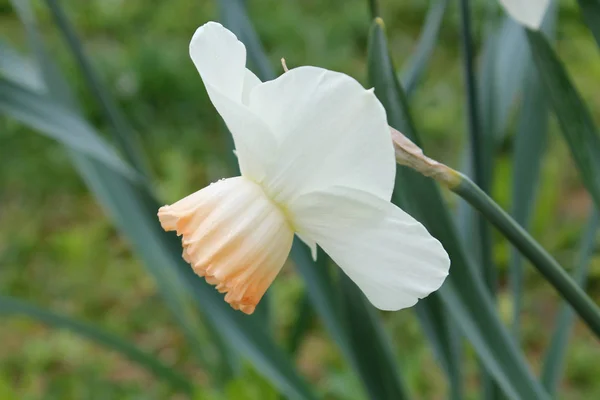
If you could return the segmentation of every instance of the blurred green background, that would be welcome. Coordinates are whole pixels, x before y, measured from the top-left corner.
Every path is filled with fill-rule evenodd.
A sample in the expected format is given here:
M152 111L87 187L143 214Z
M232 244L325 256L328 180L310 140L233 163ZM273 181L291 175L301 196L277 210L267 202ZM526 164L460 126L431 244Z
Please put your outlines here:
M154 282L85 187L61 146L2 116L0 126L0 291L96 324L129 339L190 376L204 390L197 398L218 399L216 382L192 360L183 336L156 292ZM229 169L229 140L188 55L188 42L197 26L218 18L215 2L206 0L176 0L154 3L141 0L62 1L94 65L136 129L159 183L160 194L167 204L215 180L233 174ZM67 332L54 330L22 318L0 319L0 399L149 399L178 398L170 388L123 358ZM288 66L315 65L344 72L366 82L366 47L370 13L365 0L256 0L247 2L250 14L274 67L285 56ZM431 63L413 99L413 111L430 155L459 169L466 129L457 6L451 1ZM564 265L571 267L591 204L553 121L532 231L534 237ZM444 399L447 385L412 311L384 315L405 380L419 399ZM600 122L600 55L573 1L561 1L557 34L557 49L594 116ZM316 317L303 338L295 360L300 371L330 399L364 399L364 393ZM529 360L537 371L560 300L532 268L527 268L522 340ZM579 321L570 342L566 375L560 394L565 399L600 399L600 346ZM428 5L427 0L382 1L383 11L394 62L401 67L414 49ZM75 89L90 121L102 131L106 128L104 119L43 6L34 1L51 52ZM303 285L293 268L285 268L271 289L276 337L283 342L290 335ZM235 381L227 385L223 399L278 399L275 391L248 365ZM511 181L511 135L507 135L499 147L493 198L509 209ZM27 48L22 28L8 1L0 0L0 39ZM511 299L504 278L509 258L508 242L495 235L495 259L501 272L500 313L509 321ZM476 398L478 367L471 350L467 348L466 382L472 398ZM588 293L600 302L600 252L592 261ZM486 11L483 2L475 2L475 25L478 41L484 28L479 22ZM214 345L206 338L207 349Z

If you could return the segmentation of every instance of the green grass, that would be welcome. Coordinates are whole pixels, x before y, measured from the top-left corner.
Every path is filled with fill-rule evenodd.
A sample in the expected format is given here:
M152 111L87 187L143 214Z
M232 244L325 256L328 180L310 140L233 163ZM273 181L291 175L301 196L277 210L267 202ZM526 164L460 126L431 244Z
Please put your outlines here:
M220 399L210 372L201 370L187 351L185 340L156 291L154 283L81 182L60 146L1 117L0 120L0 291L94 323L135 342L140 347L187 374L203 390L198 399ZM93 62L139 134L165 201L173 201L229 173L225 154L228 142L186 50L195 27L216 16L216 8L211 1L180 0L149 7L144 0L64 2ZM171 389L134 365L67 332L52 330L23 319L12 318L0 321L0 397L25 399L116 398L122 399L171 398ZM289 66L311 64L342 71L366 82L366 46L369 23L366 1L307 1L250 0L248 9L276 69L279 58L285 57ZM429 153L451 165L459 167L466 130L460 59L458 17L454 6L450 8L430 68L414 97L412 109ZM548 154L543 163L540 194L532 229L533 236L563 264L571 267L590 203L553 121ZM386 328L391 333L404 378L418 398L443 398L446 384L411 310L385 315ZM362 390L318 320L314 321L299 350L296 362L300 370L329 399L363 399ZM600 99L597 95L600 67L596 45L570 1L561 11L557 47L596 121L600 121ZM526 268L526 291L523 320L523 341L529 358L537 372L560 300L532 268ZM585 399L600 397L599 364L600 351L593 336L578 321L571 341L562 398ZM382 1L394 62L401 67L413 50L426 8L425 1ZM273 287L276 338L283 343L291 329L303 286L292 268L286 268ZM103 130L108 131L100 111L63 46L43 7L38 7L50 48L75 88L90 120ZM249 367L245 367L236 380L227 386L224 398L255 399L277 399L275 392ZM505 322L510 322L510 299L505 277L509 252L506 242L495 235L496 262L500 270L499 304ZM509 152L500 153L492 195L507 209L510 198ZM19 23L6 0L0 0L0 39L25 44ZM476 398L478 368L469 348L466 382L470 398ZM596 255L591 268L589 292L600 302L600 255Z

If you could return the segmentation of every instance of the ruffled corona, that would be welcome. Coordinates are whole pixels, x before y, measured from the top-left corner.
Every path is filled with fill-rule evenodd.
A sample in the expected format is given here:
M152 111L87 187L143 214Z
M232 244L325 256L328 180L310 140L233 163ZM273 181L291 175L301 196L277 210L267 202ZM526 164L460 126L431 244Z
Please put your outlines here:
M158 214L163 229L176 232L182 237L183 257L192 267L198 275L204 277L209 284L215 285L219 292L226 293L225 300L235 309L251 315L254 311L256 306L282 267L290 251L293 238L293 233L281 210L267 198L260 186L242 177L235 177L219 181L182 199L174 204L160 208Z

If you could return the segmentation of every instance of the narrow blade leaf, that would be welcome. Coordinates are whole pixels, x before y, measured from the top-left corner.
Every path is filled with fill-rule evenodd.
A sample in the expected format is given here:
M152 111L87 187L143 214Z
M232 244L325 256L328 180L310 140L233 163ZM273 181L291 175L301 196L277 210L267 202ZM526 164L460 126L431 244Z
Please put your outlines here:
M457 329L454 322L447 313L444 305L439 293L435 293L422 300L415 306L415 310L420 323L425 334L433 347L434 353L442 367L448 378L450 383L450 391L449 398L453 400L459 400L464 399L462 379L461 353L462 349L461 340L462 338Z
M548 107L542 83L535 69L530 51L527 47L524 57L527 61L527 69L524 82L523 98L521 103L514 143L513 169L512 212L516 222L528 230L535 202L542 160L546 147L548 124ZM521 304L522 304L524 275L523 268L523 259L519 252L513 246L511 250L510 269L510 283L513 299L513 335L519 343ZM541 28L546 35L553 38L557 9L555 0L550 6L547 12ZM525 32L523 28L519 26L520 36L524 39ZM526 39L520 42L526 44ZM506 68L511 69L508 64Z
M304 291L298 303L298 309L296 318L291 331L289 334L286 348L290 354L295 355L300 347L302 341L307 335L313 320L314 312L308 294Z
M213 288L196 276L191 268L181 259L181 244L175 235L165 233L160 226L156 214L159 204L150 193L150 189L140 184L136 185L130 181L122 174L108 168L104 164L81 153L70 151L71 155L78 170L92 191L144 261L149 270L154 275L158 285L178 320L184 328L184 332L193 334L195 330L188 325L195 320L188 305L188 297L192 295L200 310L204 312L208 319L229 343L248 357L261 373L290 398L299 399L312 399L316 398L303 379L299 377L289 360L280 350L261 325L255 319L246 317L230 308ZM40 42L36 52L42 67L51 64ZM53 77L60 86L66 86L60 74ZM65 99L59 97L56 99L59 103ZM58 119L62 118L61 114L54 116Z
M259 38L253 27L252 23L247 13L243 0L217 0L223 24L234 33L235 33L239 40L245 44L247 50L249 66L262 81L270 80L275 77L274 71L265 53Z
M522 91L522 85L528 70L531 59L527 47L522 26L510 17L506 17L497 31L490 33L486 46L486 51L490 56L488 73L481 76L480 86L487 89L489 99L487 108L488 114L484 127L487 133L494 137L497 141L502 139L510 120L510 115L515 105L518 96ZM491 47L488 52L487 46Z
M5 114L35 129L49 137L60 142L68 147L86 154L92 158L102 162L131 179L137 179L137 175L116 153L85 121L75 114L70 112L47 96L41 95L23 86L0 77L0 112Z
M600 208L600 137L589 110L574 86L561 62L542 33L527 30L527 37L537 69L544 84L545 92L557 118L562 132L581 175L584 184L594 200L596 208Z
M122 179L99 166L79 159L77 165L83 173L87 183L120 229L130 240L135 250L163 284L169 284L173 289L184 287L191 293L200 310L214 325L230 344L246 355L260 372L284 393L293 398L302 399L316 399L303 380L298 376L289 360L273 341L258 318L246 316L230 308L221 295L194 273L187 263L180 257L181 247L180 240L173 234L163 232L155 215L159 205L147 192L138 190Z
M517 348L499 318L494 308L490 297L466 255L438 189L433 181L407 168L399 168L395 197L403 208L424 224L432 235L439 239L449 253L452 264L449 277L439 292L448 312L469 340L480 358L488 370L508 397L516 399L523 398L544 399L548 397L527 366L524 356ZM413 123L406 123L412 120L405 97L395 77L382 25L376 21L372 27L369 56L369 74L376 93L387 110L389 124L405 134L418 144L419 140Z
M535 201L536 190L539 177L542 158L545 150L548 120L548 110L540 80L535 73L531 70L525 83L524 97L515 138L514 149L513 180L512 213L516 221L526 229L529 225ZM513 336L518 340L519 336L524 274L522 257L516 249L512 248L510 266L510 282L513 299Z
M370 376L370 382L379 384L366 385L371 399L375 400L382 399L396 399L401 400L410 398L402 381L397 367L393 350L374 307L368 302L360 290L349 277L344 274L340 274L340 281L344 307L343 313L352 346L355 350L357 364L361 376ZM373 376L373 371L377 371L377 381Z
M563 371L568 342L575 315L571 307L565 304L561 308L556 320L554 332L544 360L541 376L542 382L550 394L554 395L558 388ZM579 259L574 274L574 278L580 286L585 287L588 275L589 266L595 247L597 234L600 229L600 214L598 210L594 210L586 229L581 243Z
M427 68L436 46L446 9L450 0L438 0L431 3L415 50L403 68L401 75L401 82L407 96L410 97L413 93Z
M46 2L56 23L65 39L77 63L83 74L86 83L100 104L104 113L106 118L110 122L115 141L125 156L127 161L131 165L143 176L148 176L147 167L133 130L125 118L122 114L97 75L94 70L91 63L86 55L74 29L71 25L62 8L57 0L47 0Z
M460 0L461 14L462 41L468 122L471 156L475 182L486 192L490 192L491 186L494 152L494 136L483 130L478 98L474 61L473 39L471 29L471 13L469 0ZM494 296L497 278L492 259L492 246L489 226L483 217L478 216L477 221L477 237L479 241L479 262L484 280L490 292Z
M585 21L592 33L599 47L600 47L600 0L578 0L579 5L581 9L582 15Z
M24 58L10 46L0 39L0 75L13 82L20 84L33 91L43 91L45 86L34 64Z
M0 314L17 316L22 315L56 328L67 329L106 348L116 351L141 367L146 369L158 378L167 381L175 387L191 394L193 390L193 386L188 379L178 373L171 367L164 364L159 360L139 349L131 343L120 338L95 326L46 310L11 297L0 295Z
M52 98L52 102L63 106L62 111L68 110L69 115L75 115L83 121L83 117L79 117L79 108L66 81L48 55L36 27L33 15L28 13L28 5L27 1L20 1L18 10L21 20L25 25L37 60L39 69L42 73L43 85L48 89L49 95L45 98ZM189 307L187 303L183 297L174 296L168 291L169 287L161 284L162 280L158 279L160 289L164 290L162 294L176 319L179 323L187 337L193 353L197 358L200 364L218 371L217 378L223 378L231 373L231 368L227 364L229 352L225 349L219 335L213 338L215 343L223 358L223 364L216 368L212 367L213 364L208 362L204 350L207 346L202 346L198 338L200 328L197 321L190 312L186 311ZM72 149L69 153L75 160L79 160L83 163L90 162L90 158ZM213 333L214 329L207 324L207 330ZM58 120L62 119L61 114L54 115ZM24 58L20 57L21 62L27 62ZM175 289L174 293L179 293L179 289ZM70 132L76 134L78 132Z

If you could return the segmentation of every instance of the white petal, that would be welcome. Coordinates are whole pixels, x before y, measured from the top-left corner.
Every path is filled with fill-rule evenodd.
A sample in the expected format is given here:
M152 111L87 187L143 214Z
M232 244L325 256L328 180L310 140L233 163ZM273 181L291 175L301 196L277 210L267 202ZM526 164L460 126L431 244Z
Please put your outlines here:
M274 158L277 152L277 146L273 135L263 121L255 115L241 103L235 102L217 91L211 90L210 85L206 84L207 90L209 93L213 104L219 112L233 136L235 147L235 151L242 175L255 182L262 182L268 171L268 165L272 164Z
M267 125L248 108L245 103L253 89L260 84L260 80L245 67L246 59L246 50L244 45L238 40L234 34L216 22L209 22L197 29L190 43L190 55L201 76L211 100L233 135L236 151L242 174L253 180L258 181L262 180L268 163L275 153L277 144L274 136Z
M247 69L246 68L245 78L243 88L242 97L242 101L244 105L249 105L249 98L250 94L254 88L262 83L258 77L254 73Z
M535 30L539 29L550 2L550 0L500 0L501 4L510 16L520 23L531 29Z
M353 189L336 187L326 192L314 192L298 198L289 208L296 229L316 241L360 288L376 307L383 310L397 310L412 306L419 300L439 288L447 276L450 264L448 256L441 244L429 234L425 227L409 215L394 205L368 193Z
M311 253L311 256L314 262L317 260L317 243L309 237L304 235L300 233L296 233L296 234L299 238L301 240L308 246Z
M384 109L371 90L366 90L354 79L344 74L313 67L300 67L290 70L278 78L255 87L250 95L250 107L269 127L276 136L279 143L279 151L265 181L265 189L277 202L286 202L303 194L337 185L359 188L383 199L389 199L393 188L396 165L392 143Z
M241 101L242 90L245 77L246 63L246 51L245 47L232 32L228 30L218 23L211 21L198 28L194 34L190 44L190 55L205 84L209 84L216 90L233 100Z
M161 207L158 213L162 228L168 231L176 230L178 235L182 235L183 257L192 267L197 274L204 277L208 283L215 285L220 292L228 294L224 298L235 309L251 314L262 297L282 267L289 253L293 238L293 233L281 210L272 204L258 185L242 177L237 177L219 181L169 206Z

